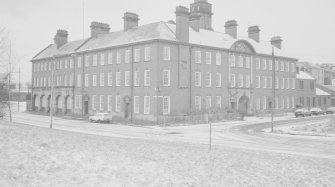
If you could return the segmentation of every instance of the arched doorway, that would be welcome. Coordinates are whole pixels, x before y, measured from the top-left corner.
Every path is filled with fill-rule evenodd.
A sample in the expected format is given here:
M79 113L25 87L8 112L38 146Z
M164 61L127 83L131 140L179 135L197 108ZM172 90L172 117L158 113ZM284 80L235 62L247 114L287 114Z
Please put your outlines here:
M130 117L131 113L131 107L130 103L131 101L130 97L126 96L124 98L124 115L125 119L128 119Z
M241 114L245 114L246 115L248 113L249 109L249 97L248 97L244 95L245 96L240 97L238 104L238 110Z
M32 110L34 111L38 110L38 102L39 104L38 99L38 97L39 96L35 95L33 97L32 103L33 101L32 106Z
M51 102L50 104L51 100L51 95L49 95L47 99L47 110L46 110L49 114L50 110L50 106Z
M46 104L47 106L46 100L46 96L44 95L43 94L40 98L40 111L45 111L46 109Z
M72 114L72 106L73 108L72 103L73 102L71 97L72 96L68 95L65 97L65 101L64 106L65 104L64 108L65 106L64 111L64 113L67 114Z
M56 97L56 104L55 109L56 107L56 113L61 113L62 112L63 104L63 100L62 95L61 97L60 95Z

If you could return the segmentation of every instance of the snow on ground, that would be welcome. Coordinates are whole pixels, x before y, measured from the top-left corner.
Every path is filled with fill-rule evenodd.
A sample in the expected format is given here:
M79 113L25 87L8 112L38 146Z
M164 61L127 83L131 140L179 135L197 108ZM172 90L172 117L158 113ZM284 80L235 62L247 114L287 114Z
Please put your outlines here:
M331 159L324 159L256 151L252 151L229 148L217 148L209 152L207 146L196 144L180 143L127 139L106 137L69 132L58 130L16 124L10 125L0 121L0 186L314 186L335 186L335 161Z

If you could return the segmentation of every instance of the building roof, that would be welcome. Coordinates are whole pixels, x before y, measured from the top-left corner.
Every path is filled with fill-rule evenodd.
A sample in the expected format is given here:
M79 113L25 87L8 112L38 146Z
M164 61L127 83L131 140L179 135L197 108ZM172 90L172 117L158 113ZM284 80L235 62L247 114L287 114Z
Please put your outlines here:
M318 88L316 88L316 96L329 96L331 95L327 92Z
M119 31L101 35L97 37L74 41L68 43L56 50L56 44L51 44L45 49L34 57L32 60L36 60L48 58L59 55L71 54L75 52L83 52L108 48L134 43L148 41L158 39L173 41L177 42L178 40L176 36L176 25L168 22L157 22L133 28L126 31ZM272 47L271 43L262 41L258 42L255 41L246 37L239 37L236 39L227 34L208 30L200 29L198 33L190 27L190 36L189 41L191 44L230 49L234 43L241 40L251 44L253 47L256 53L267 55L272 55ZM285 57L293 59L290 55L279 49L274 47L276 56Z
M299 79L310 80L314 80L316 79L312 77L312 76L305 72L301 71L299 71L299 74L298 72L296 78Z

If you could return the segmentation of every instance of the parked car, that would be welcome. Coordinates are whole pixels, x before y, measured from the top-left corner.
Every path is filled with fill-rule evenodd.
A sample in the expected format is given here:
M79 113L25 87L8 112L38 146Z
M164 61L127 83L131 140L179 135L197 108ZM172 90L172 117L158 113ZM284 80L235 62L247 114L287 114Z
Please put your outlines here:
M311 116L312 115L310 111L308 109L302 108L295 111L295 116L297 117L302 116L300 117Z
M331 107L327 109L326 113L329 114L335 114L335 107Z
M322 115L326 114L326 111L323 110L319 108L313 108L311 109L310 110L310 111L312 115Z
M113 118L111 114L107 113L97 113L94 115L89 117L90 122L96 122L100 123L102 122L109 123L111 122Z

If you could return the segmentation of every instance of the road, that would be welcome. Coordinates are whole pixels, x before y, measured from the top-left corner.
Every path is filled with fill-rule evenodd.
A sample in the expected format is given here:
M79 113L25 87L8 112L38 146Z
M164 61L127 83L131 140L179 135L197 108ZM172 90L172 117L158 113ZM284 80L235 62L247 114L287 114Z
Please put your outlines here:
M328 137L295 136L289 135L283 136L276 134L268 133L264 133L263 129L271 127L270 118L262 118L250 117L243 121L214 123L212 126L212 148L219 149L224 146L242 149L276 152L278 153L293 154L323 158L335 159L335 138ZM209 144L209 125L207 124L188 126L171 126L167 127L157 126L133 126L118 124L100 124L79 120L72 120L55 117L53 123L53 129L70 131L89 134L106 136L124 138L153 140L156 141L182 142L202 144ZM30 125L49 128L50 120L49 116L43 116L13 111L13 122ZM328 115L327 116L300 118L296 119L291 116L281 117L276 117L275 127L284 126L291 124L303 125L305 121L318 121L326 119L335 119L335 115Z

